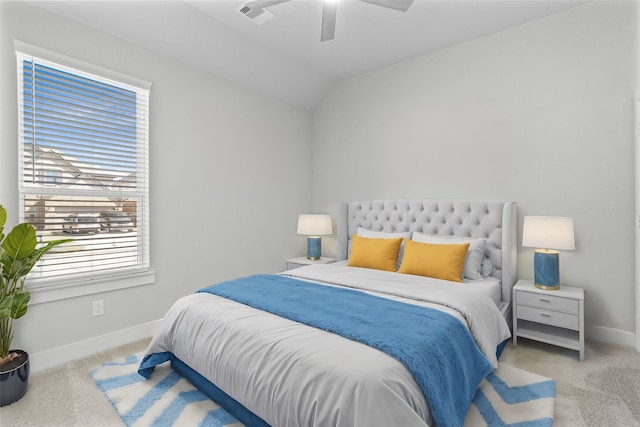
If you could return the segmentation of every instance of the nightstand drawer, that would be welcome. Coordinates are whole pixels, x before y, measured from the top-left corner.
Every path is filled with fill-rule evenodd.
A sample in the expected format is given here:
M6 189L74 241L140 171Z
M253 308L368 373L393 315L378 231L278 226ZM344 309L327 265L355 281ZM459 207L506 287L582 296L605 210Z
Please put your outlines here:
M536 293L518 291L517 300L518 304L528 305L526 306L536 307L548 310L561 311L567 313L579 314L579 300Z
M580 330L580 320L578 315L558 312L526 306L518 304L517 307L517 318L560 327L576 330ZM519 299L518 302L522 302Z

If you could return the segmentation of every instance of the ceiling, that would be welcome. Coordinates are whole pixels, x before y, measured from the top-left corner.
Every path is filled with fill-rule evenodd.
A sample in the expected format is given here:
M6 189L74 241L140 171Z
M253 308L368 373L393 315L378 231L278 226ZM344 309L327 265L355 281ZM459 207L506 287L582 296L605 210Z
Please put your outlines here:
M228 0L138 1L86 1L29 1L33 5L222 77L305 109L313 109L335 81L370 71L487 35L574 7L585 1L553 0L445 0L415 0L406 13L356 0L341 0L338 5L335 40L320 42L322 0L292 0L268 8L276 17L259 26L238 11L247 1Z

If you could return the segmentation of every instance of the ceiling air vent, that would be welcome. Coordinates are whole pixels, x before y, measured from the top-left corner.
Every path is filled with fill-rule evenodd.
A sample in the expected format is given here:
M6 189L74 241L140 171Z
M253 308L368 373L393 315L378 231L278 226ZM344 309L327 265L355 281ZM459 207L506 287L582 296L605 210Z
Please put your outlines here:
M262 25L276 16L271 12L265 8L257 9L251 9L248 5L244 4L241 8L237 9L239 12L245 16L258 25Z

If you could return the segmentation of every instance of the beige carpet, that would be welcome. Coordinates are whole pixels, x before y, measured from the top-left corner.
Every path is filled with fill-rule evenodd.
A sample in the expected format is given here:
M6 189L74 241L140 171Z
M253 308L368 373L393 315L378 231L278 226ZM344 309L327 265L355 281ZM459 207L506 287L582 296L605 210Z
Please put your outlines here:
M640 354L633 349L594 342L587 342L585 362L577 362L577 352L527 340L519 340L517 348L509 344L499 361L556 380L556 396L554 412L554 426L631 427L640 425Z
M587 341L586 361L577 362L578 353L522 339L516 348L510 344L506 347L500 362L555 379L557 388L554 426L640 427L640 354L631 349ZM15 404L0 408L0 426L60 426L122 426L122 422L107 400L88 375L89 370L105 362L144 350L149 340L143 340L94 355L32 376L28 393L24 398Z

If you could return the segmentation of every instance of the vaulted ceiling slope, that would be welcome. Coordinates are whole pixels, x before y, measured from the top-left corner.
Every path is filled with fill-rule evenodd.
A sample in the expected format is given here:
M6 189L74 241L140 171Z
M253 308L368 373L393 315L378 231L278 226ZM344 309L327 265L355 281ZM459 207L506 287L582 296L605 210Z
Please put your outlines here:
M299 107L312 110L320 101L333 82L370 71L487 35L574 7L585 1L551 0L468 0L415 0L406 13L356 0L339 0L334 40L320 42L322 0L292 0L267 8L276 16L259 26L238 11L247 1L234 0L184 1L88 1L36 1L30 3L66 18L115 36Z

